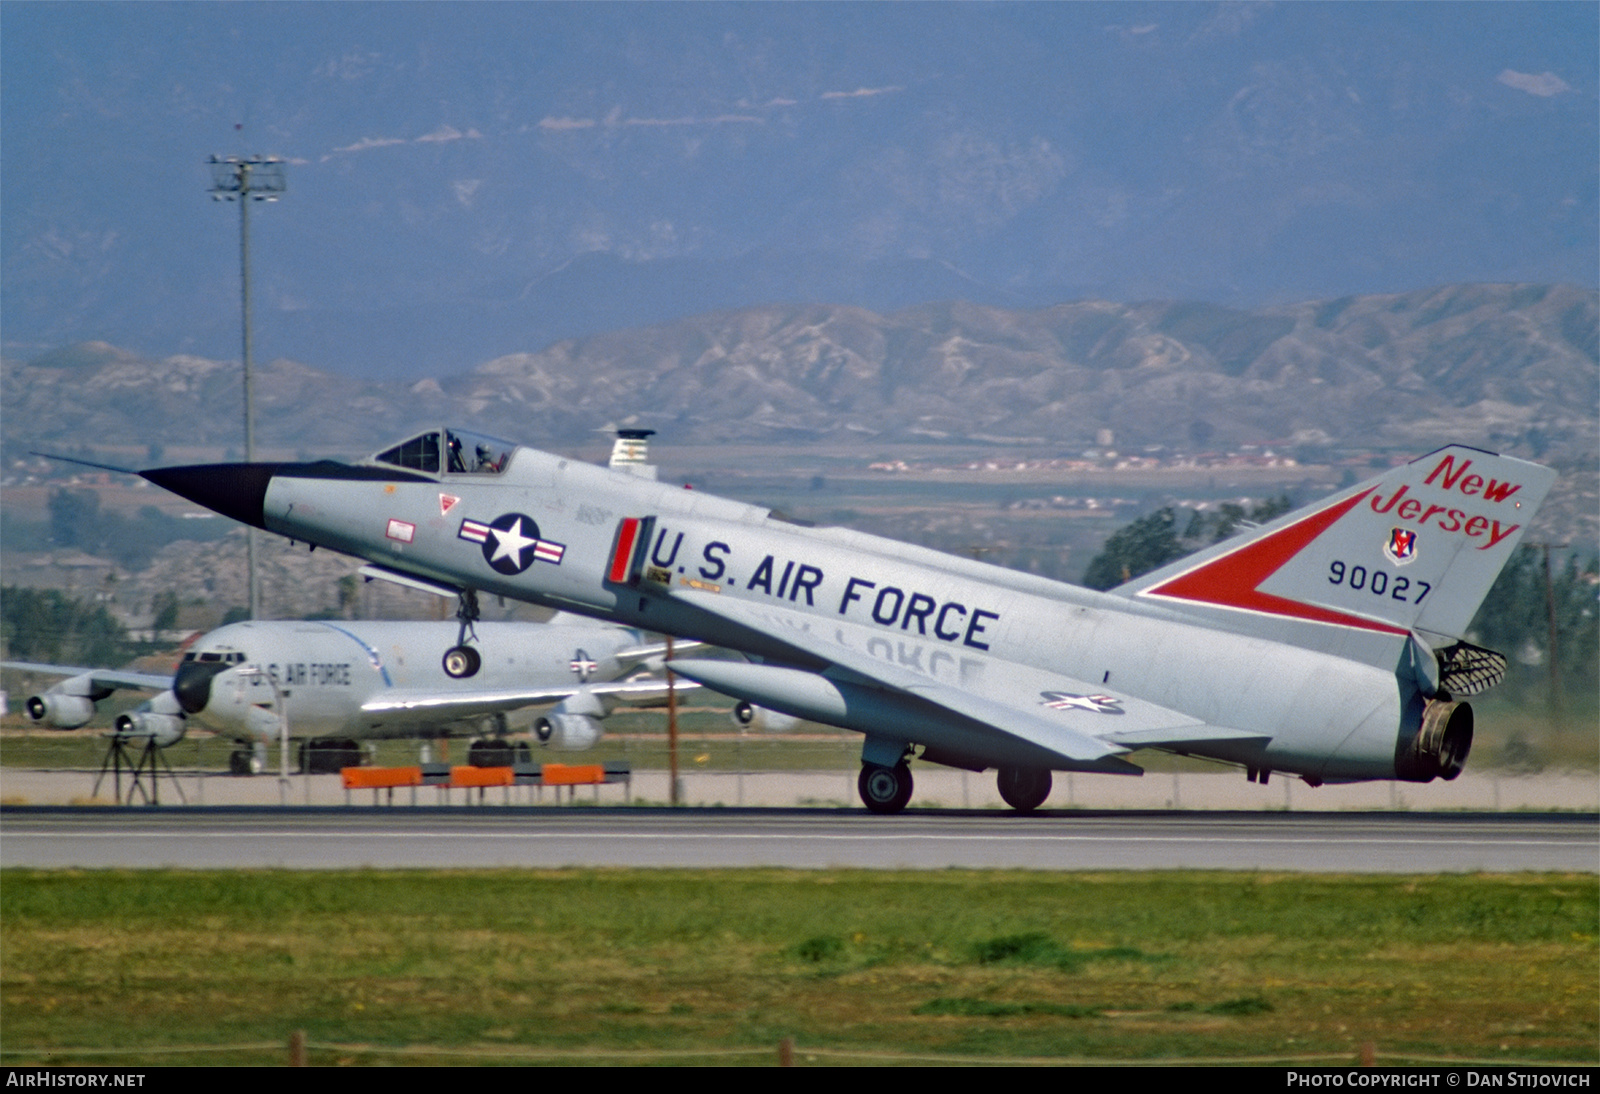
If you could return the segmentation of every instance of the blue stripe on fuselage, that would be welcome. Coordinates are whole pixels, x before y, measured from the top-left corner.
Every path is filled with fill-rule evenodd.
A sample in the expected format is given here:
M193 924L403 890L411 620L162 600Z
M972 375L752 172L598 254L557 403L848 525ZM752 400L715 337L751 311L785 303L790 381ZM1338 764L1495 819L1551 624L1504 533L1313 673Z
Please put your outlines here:
M386 668L383 664L378 650L366 643L354 634L344 629L324 621L324 625L349 638L360 646L366 653L371 664L379 673L386 688L393 685Z

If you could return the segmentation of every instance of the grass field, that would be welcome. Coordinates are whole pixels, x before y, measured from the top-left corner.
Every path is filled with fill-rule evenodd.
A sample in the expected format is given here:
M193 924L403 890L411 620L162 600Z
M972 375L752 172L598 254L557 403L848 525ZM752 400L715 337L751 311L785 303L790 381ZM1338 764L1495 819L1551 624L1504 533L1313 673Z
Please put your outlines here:
M1596 935L1600 887L1593 876L1334 877L1297 875L780 872L776 871L222 872L8 872L0 876L0 1049L6 1064L278 1063L293 1030L306 1031L313 1063L455 1062L775 1062L779 1040L793 1037L800 1064L881 1054L892 1059L1297 1060L1353 1061L1363 1041L1376 1043L1379 1062L1422 1059L1596 1062L1600 984ZM155 1050L212 1045L263 1047L169 1054ZM405 1045L466 1054L397 1056Z

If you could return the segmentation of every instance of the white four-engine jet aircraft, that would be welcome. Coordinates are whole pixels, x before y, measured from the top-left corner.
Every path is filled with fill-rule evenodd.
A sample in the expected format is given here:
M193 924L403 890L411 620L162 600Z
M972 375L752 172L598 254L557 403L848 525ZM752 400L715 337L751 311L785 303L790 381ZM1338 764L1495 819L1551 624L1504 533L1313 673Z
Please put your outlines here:
M864 733L859 793L871 811L898 812L912 797L911 757L973 770L997 768L1002 797L1021 811L1043 804L1055 770L1140 774L1124 754L1147 746L1239 764L1253 780L1284 771L1311 782L1456 777L1473 739L1472 708L1459 699L1498 680L1505 660L1460 638L1556 476L1547 467L1452 445L1103 594L843 529L798 526L757 507L677 488L456 429L427 431L361 462L214 464L145 470L146 479L226 515L293 539L362 557L401 580L420 578L459 589L467 617L477 592L493 593L744 651L754 663L675 658L676 671L742 701ZM448 675L468 677L496 655L493 640L468 643L466 623L442 662Z
M477 636L489 653L472 679L446 676L438 651L458 638L458 624L445 622L250 621L223 626L195 640L172 675L6 663L4 667L66 675L70 678L26 700L25 709L34 721L61 729L78 728L93 718L96 703L119 687L158 690L158 694L114 722L116 735L165 747L182 739L190 716L241 744L229 759L234 774L258 773L280 734L279 712L285 713L292 738L309 740L303 766L326 770L360 763L358 740L379 738L481 736L468 752L472 762L510 763L514 748L505 739L508 713L556 704L531 723L535 737L552 748L577 751L592 746L602 735L601 721L619 702L650 703L666 698L667 684L647 671L661 662L666 648L634 629L560 615L547 623L476 623Z

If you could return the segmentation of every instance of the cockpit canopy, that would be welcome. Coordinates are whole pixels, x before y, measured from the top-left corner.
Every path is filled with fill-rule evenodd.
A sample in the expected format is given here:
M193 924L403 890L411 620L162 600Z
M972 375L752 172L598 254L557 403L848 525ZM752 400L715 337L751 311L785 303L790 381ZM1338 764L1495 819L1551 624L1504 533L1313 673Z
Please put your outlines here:
M504 471L516 446L512 442L462 429L450 428L441 430L430 430L383 451L373 457L373 462L429 473L441 473L494 475Z

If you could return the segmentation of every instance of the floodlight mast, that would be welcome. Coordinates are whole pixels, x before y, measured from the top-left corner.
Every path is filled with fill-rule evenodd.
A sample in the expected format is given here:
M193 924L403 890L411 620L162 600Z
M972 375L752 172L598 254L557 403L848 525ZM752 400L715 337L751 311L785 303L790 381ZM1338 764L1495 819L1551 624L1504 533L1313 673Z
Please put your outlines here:
M283 158L274 156L237 157L212 155L208 161L214 183L210 192L216 201L237 201L240 209L240 234L242 345L245 445L245 460L252 463L255 458L253 400L252 336L249 243L249 208L253 201L276 201L286 189ZM247 528L248 617L255 620L259 615L259 585L256 567L256 529Z

